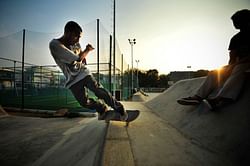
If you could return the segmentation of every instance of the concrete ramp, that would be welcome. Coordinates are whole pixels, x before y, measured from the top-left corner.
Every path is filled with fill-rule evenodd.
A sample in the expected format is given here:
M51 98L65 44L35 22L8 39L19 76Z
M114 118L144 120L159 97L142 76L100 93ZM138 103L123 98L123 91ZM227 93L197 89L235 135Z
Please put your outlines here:
M250 163L250 141L250 91L250 78L248 77L244 88L238 101L222 108L215 112L205 111L196 106L185 106L179 105L176 101L178 98L193 95L205 79L206 78L201 78L179 81L162 94L151 100L145 103L148 107L163 119L170 123L174 127L186 136L190 138L196 144L204 149L206 149L211 152L225 156L233 163L241 164Z
M136 93L132 96L132 101L139 102L145 102L147 100L147 96L144 96L142 93L138 92Z

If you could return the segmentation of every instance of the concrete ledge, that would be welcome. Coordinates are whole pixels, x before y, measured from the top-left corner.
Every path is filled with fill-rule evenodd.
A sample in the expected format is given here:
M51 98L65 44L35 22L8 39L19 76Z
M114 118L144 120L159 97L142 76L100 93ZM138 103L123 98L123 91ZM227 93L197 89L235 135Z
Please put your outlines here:
M103 153L103 161L102 165L105 166L115 166L119 165L120 166L134 166L134 159L133 154L131 148L129 137L127 133L127 129L124 126L126 125L122 122L110 122L108 131L106 136L106 140Z
M90 118L89 120L84 119L74 126L63 133L63 137L55 144L49 149L38 159L31 165L36 166L64 166L62 165L69 166L95 166L100 165L101 161L101 155L103 147L103 142L105 138L107 125L103 121L98 121L95 117L94 119Z

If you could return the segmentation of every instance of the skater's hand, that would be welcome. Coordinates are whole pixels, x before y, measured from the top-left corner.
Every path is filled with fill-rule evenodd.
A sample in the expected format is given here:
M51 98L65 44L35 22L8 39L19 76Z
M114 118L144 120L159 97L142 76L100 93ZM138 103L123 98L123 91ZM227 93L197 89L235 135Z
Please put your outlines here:
M90 51L94 50L94 48L91 44L87 44L85 50L83 51L79 54L81 61L84 61L87 55Z
M94 48L91 44L87 44L85 50L89 52L90 51L94 50Z

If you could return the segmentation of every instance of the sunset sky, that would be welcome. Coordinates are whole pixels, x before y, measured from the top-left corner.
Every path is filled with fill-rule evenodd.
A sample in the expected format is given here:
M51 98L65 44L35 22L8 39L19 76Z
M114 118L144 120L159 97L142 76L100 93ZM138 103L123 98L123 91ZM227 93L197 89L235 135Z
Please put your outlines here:
M214 69L226 64L228 60L228 45L231 37L238 31L234 29L230 18L234 12L241 9L250 8L250 0L116 0L116 36L121 50L127 62L131 63L130 45L127 38L136 38L137 43L134 46L134 60L139 60L139 68L145 70L152 69L156 69L161 73L167 73L171 71L176 71L206 69ZM70 20L76 21L82 24L86 24L99 18L107 30L112 34L112 8L113 0L15 0L0 0L0 37L14 33L25 28L32 31L50 33L59 32L63 32L63 28L66 22ZM191 69L186 67L191 65Z

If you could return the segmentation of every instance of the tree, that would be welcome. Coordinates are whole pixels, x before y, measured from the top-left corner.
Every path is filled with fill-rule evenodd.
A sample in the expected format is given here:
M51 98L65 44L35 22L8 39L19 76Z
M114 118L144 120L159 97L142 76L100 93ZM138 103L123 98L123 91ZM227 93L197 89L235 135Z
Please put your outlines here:
M145 87L157 87L157 85L159 78L158 74L159 74L158 70L154 69L151 69L146 72L147 81L147 85L149 85Z
M169 87L168 83L169 79L168 75L163 74L159 76L158 87L163 88L168 88Z
M139 87L155 87L164 88L168 88L168 82L169 78L168 75L163 74L159 76L159 73L157 69L152 69L145 71L140 70L138 69L134 69L133 74L134 72L134 83L136 83L137 77L137 73L138 71ZM131 73L131 69L130 71L125 71L124 75L125 74ZM129 75L130 77L132 76L130 75Z

